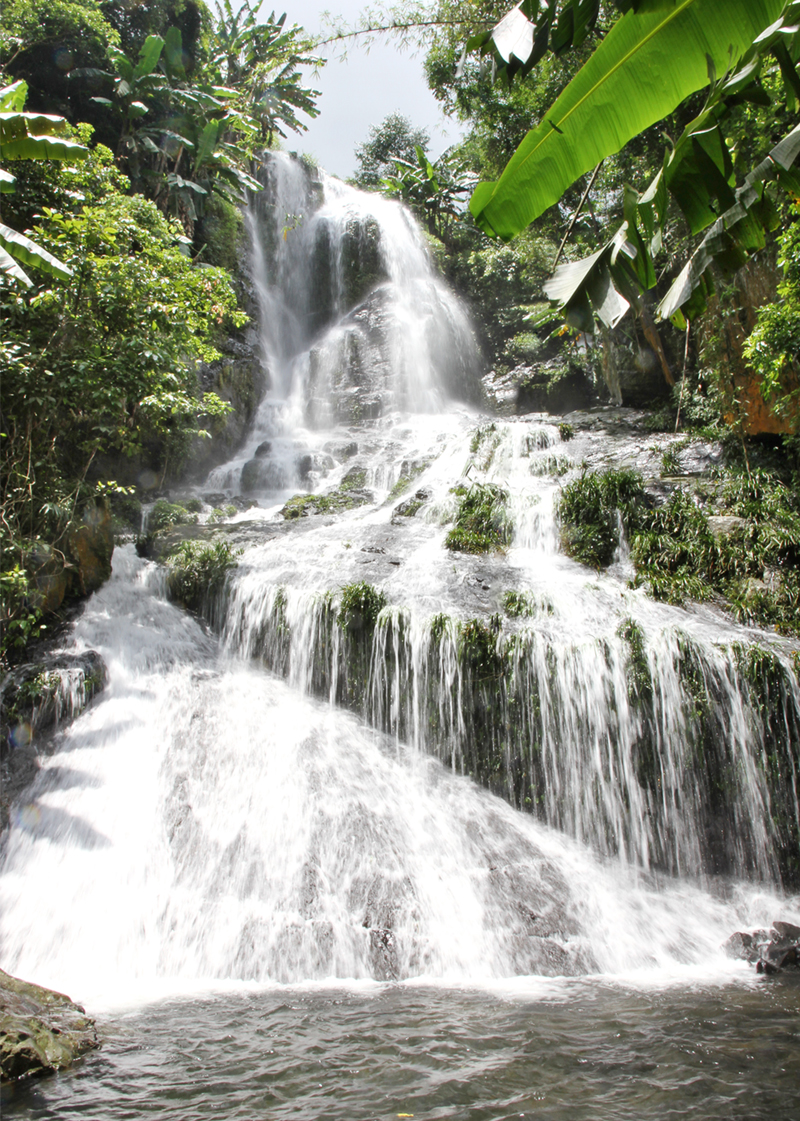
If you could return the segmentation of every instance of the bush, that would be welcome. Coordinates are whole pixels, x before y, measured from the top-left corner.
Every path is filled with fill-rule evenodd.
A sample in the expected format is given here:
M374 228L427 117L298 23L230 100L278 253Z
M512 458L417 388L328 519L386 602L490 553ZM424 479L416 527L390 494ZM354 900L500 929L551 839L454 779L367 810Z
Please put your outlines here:
M619 518L629 531L637 525L646 500L640 474L626 469L602 473L584 472L581 477L563 489L558 504L558 515L561 527L561 540L564 551L575 559L594 568L600 568L609 565L619 544Z
M237 557L243 550L234 550L229 543L222 541L213 541L209 543L183 541L167 560L168 572L167 583L170 596L187 608L198 611L215 595L222 589L229 571L238 565Z
M197 515L189 513L183 505L170 503L165 500L161 499L154 504L147 517L147 532L150 534L169 529L176 525L191 524L197 522Z
M454 526L445 539L445 547L453 551L477 554L499 550L509 544L512 534L512 527L506 511L508 492L493 484L475 484L460 495L461 499Z

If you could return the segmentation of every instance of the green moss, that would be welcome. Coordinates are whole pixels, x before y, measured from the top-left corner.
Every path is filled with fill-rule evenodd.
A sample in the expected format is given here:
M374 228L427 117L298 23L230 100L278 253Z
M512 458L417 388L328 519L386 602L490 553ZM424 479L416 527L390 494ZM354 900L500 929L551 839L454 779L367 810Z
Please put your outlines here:
M193 497L186 500L178 504L183 506L185 510L191 513L197 513L201 512L203 508L203 504L201 500Z
M509 493L494 484L474 484L468 491L460 487L462 495L454 526L445 539L445 547L454 551L478 554L502 549L511 541L512 527L506 511ZM460 492L454 488L455 494Z
M566 422L563 422L558 424L558 430L562 441L566 442L572 439L574 435L574 429L572 425Z
M619 627L617 633L628 645L629 654L628 675L628 687L629 699L636 704L645 704L651 701L653 694L653 686L645 650L643 629L631 618L627 618Z
M339 625L346 630L353 632L374 630L378 616L387 603L385 593L365 581L342 586L338 619Z
M224 584L229 571L238 565L237 557L242 550L234 550L229 543L222 541L203 542L183 541L167 559L168 574L167 583L170 596L191 610L200 610L211 597L220 591Z

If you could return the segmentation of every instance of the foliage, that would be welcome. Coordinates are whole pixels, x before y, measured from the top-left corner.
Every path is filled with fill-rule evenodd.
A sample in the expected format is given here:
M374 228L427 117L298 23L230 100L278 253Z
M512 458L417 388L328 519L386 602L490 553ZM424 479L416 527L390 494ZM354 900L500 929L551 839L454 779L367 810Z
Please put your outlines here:
M198 611L223 589L229 571L238 565L237 557L243 551L234 549L228 542L218 540L208 543L183 541L167 559L168 574L167 583L170 596L189 609Z
M575 180L650 125L662 119L687 96L708 84L710 72L722 73L740 60L758 35L781 14L785 0L730 0L723 8L714 0L685 0L680 5L642 4L638 13L631 11L619 19L537 127L529 132L497 183L482 183L476 190L470 207L481 228L507 240L554 203ZM644 83L641 76L655 72L670 73L670 83Z
M779 237L780 254L779 263L783 270L783 279L778 290L779 302L770 304L760 309L756 326L745 344L745 356L760 379L764 395L778 413L786 418L792 432L800 431L800 386L797 359L800 352L800 216L795 208L794 218Z
M193 523L197 521L196 513L190 512L183 504L170 503L163 499L159 499L154 504L147 516L147 533L154 533L172 528L177 525Z
M561 267L544 291L563 307L568 323L581 330L592 330L593 311L607 327L614 327L631 305L641 314L641 293L658 282L654 258L662 249L673 203L677 204L692 235L712 226L660 305L659 313L682 327L704 309L712 285L711 265L732 272L765 243L765 235L776 223L774 207L764 193L764 184L774 179L795 194L799 183L789 171L800 149L800 129L792 132L749 172L742 187L735 191L736 152L724 135L723 125L735 135L740 106L769 105L775 88L763 60L772 53L792 104L800 87L795 68L800 48L794 17L800 5L774 0L718 6L713 0L689 0L677 6L645 2L616 21L586 64L527 136L498 181L479 185L470 204L481 227L508 239L559 198L577 177L674 109L691 104L691 93L709 85L707 100L699 113L694 110L649 188L641 195L630 187L624 191L624 221L619 230L588 258ZM646 76L664 67L670 74L670 83L649 83ZM603 111L594 112L595 99Z
M28 90L26 82L20 81L0 89L0 161L31 160L61 160L79 158L86 155L87 148L61 135L66 129L68 123L61 117L23 112ZM30 289L33 283L18 262L34 267L47 274L65 280L70 278L71 272L69 268L30 238L0 222L0 271ZM16 178L0 166L0 194L12 194L15 190Z
M558 514L564 551L578 561L596 568L604 567L611 563L619 542L620 520L627 529L637 524L644 497L643 483L640 474L627 470L598 473L584 471L580 477L562 490L558 503Z
M620 522L628 533L636 585L645 585L654 598L678 604L688 599L702 601L718 595L739 619L774 626L783 633L800 633L800 500L796 492L772 472L757 468L750 470L728 469L718 487L715 512L743 519L742 527L714 534L707 511L687 488L677 487L666 502L654 509L648 501L639 476L632 472L586 473L563 490L559 506L563 548L574 558L598 568L610 563L618 543Z
M352 632L369 631L374 630L379 614L387 604L385 593L365 581L342 586L338 618L339 627Z
M429 136L424 130L414 128L408 118L399 113L391 113L379 126L373 126L367 140L356 148L357 169L353 182L362 189L377 189L385 179L391 176L395 169L395 161L399 160L412 166L416 160L416 149L421 148L424 152L429 142Z
M475 483L461 495L454 526L445 537L445 547L453 551L478 554L501 549L511 541L512 527L506 512L508 493L497 485Z

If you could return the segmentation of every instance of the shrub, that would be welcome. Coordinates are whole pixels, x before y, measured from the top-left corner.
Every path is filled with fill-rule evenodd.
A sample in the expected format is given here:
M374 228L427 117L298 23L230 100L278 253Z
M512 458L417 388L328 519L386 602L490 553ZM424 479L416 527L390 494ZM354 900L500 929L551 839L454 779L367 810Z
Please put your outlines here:
M197 521L196 515L190 514L183 505L170 503L165 500L161 499L154 504L147 517L147 532L150 534L169 529L176 525L189 524Z
M494 484L475 484L467 490L458 495L461 499L454 526L445 539L445 547L451 550L474 554L478 554L501 549L511 541L512 527L506 511L509 493Z
M167 559L168 572L167 583L170 596L184 606L192 610L200 610L207 601L222 589L229 571L238 565L237 557L243 550L236 550L227 542L217 540L209 543L183 541Z

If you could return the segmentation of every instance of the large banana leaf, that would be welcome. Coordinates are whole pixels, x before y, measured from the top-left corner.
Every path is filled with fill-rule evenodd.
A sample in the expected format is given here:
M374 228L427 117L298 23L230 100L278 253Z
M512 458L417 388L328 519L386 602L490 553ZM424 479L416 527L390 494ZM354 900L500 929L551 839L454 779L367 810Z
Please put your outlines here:
M711 72L726 73L751 47L756 37L780 17L786 5L785 0L677 0L671 5L629 12L619 20L537 127L528 133L497 182L478 184L469 205L478 226L490 234L508 241L557 201L572 183L606 156L620 150L631 138L667 115L689 95L708 84Z
M0 223L0 271L12 276L29 288L32 284L31 280L18 264L18 261L64 280L70 279L73 273L67 266L27 237Z

